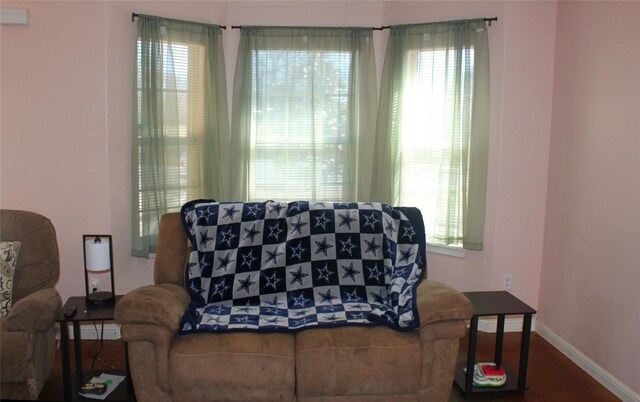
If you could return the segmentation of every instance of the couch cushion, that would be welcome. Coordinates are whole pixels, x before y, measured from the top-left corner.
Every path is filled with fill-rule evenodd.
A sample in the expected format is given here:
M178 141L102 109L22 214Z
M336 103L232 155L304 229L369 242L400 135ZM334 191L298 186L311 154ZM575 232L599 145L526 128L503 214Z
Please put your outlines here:
M177 337L170 351L170 371L171 393L181 400L200 401L223 400L233 401L238 400L281 400L288 401L293 400L295 387L295 342L293 334L277 333L264 334L252 333L212 334L203 333Z
M19 241L4 242L3 240L0 244L0 311L3 316L8 316L12 303L12 293L14 276L18 253L22 243Z
M417 331L409 332L398 332L385 327L340 327L342 328L309 330L298 333L296 339L297 360L296 364L297 394L300 398L327 396L368 395L397 395L413 393L419 389L422 370L422 345Z

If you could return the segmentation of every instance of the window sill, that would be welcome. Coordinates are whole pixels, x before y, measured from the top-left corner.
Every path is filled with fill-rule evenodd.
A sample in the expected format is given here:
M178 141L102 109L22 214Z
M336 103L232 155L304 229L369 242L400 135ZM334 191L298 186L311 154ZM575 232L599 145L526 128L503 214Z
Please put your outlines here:
M431 243L427 243L426 247L426 251L432 253L450 256L458 258L464 258L467 252L468 251L458 247L454 247L435 244Z

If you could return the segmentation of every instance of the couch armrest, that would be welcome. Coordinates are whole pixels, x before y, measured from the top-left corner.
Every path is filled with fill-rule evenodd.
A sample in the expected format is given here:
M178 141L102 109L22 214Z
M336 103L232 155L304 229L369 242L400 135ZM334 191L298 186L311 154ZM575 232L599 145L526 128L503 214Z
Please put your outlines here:
M190 302L190 298L186 289L182 286L164 283L160 284L145 286L134 290L125 295L117 304L114 311L114 317L115 321L123 325L130 324L141 324L161 326L173 333L177 332L180 327L180 321Z
M114 311L114 320L122 325L122 339L128 343L128 349L129 365L136 395L140 401L168 402L172 400L169 389L169 355L171 344L179 329L182 316L185 312L190 302L190 297L184 286L166 283L146 286L134 290L125 295L118 303Z
M48 331L54 323L56 317L62 307L62 300L55 288L45 288L24 297L12 305L10 312L2 321L2 331L21 331L29 333L42 332Z
M419 400L444 402L448 401L454 379L456 363L458 357L459 339L465 335L467 329L465 321L471 318L473 311L471 303L462 293L448 286L438 282L423 279L417 290L418 303L421 325L419 332L423 345L423 361L422 365L423 373Z
M471 318L473 313L473 307L467 298L460 292L442 283L430 280L423 280L418 287L417 293L419 314L422 327L436 322L454 320L467 320Z

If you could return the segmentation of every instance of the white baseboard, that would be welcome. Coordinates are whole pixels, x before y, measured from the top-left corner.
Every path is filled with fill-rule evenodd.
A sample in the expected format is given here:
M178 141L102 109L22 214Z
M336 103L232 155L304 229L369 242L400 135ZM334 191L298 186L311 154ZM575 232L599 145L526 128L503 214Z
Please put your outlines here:
M121 338L120 331L120 325L112 322L101 324L103 323L97 322L95 326L91 323L80 324L80 335L82 340L91 340L100 339L102 334L102 339L107 340L116 340ZM71 324L68 325L69 339L74 339L73 328Z
M632 390L620 381L565 340L554 333L542 324L538 323L536 331L539 335L562 353L592 377L624 402L640 402L640 395Z
M496 333L497 329L497 318L480 318L478 322L478 331L482 332L491 333ZM512 318L506 317L505 321L504 330L505 333L510 332L521 332L523 323L523 316ZM536 321L534 316L532 322L531 330L535 332L536 325Z

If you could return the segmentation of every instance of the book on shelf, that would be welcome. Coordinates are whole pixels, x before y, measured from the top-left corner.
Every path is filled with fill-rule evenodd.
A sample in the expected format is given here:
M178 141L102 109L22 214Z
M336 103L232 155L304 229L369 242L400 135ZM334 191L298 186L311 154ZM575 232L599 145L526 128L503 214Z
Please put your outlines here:
M485 377L492 378L500 378L506 376L506 372L502 366L495 365L494 363L478 363L478 365L481 369Z

